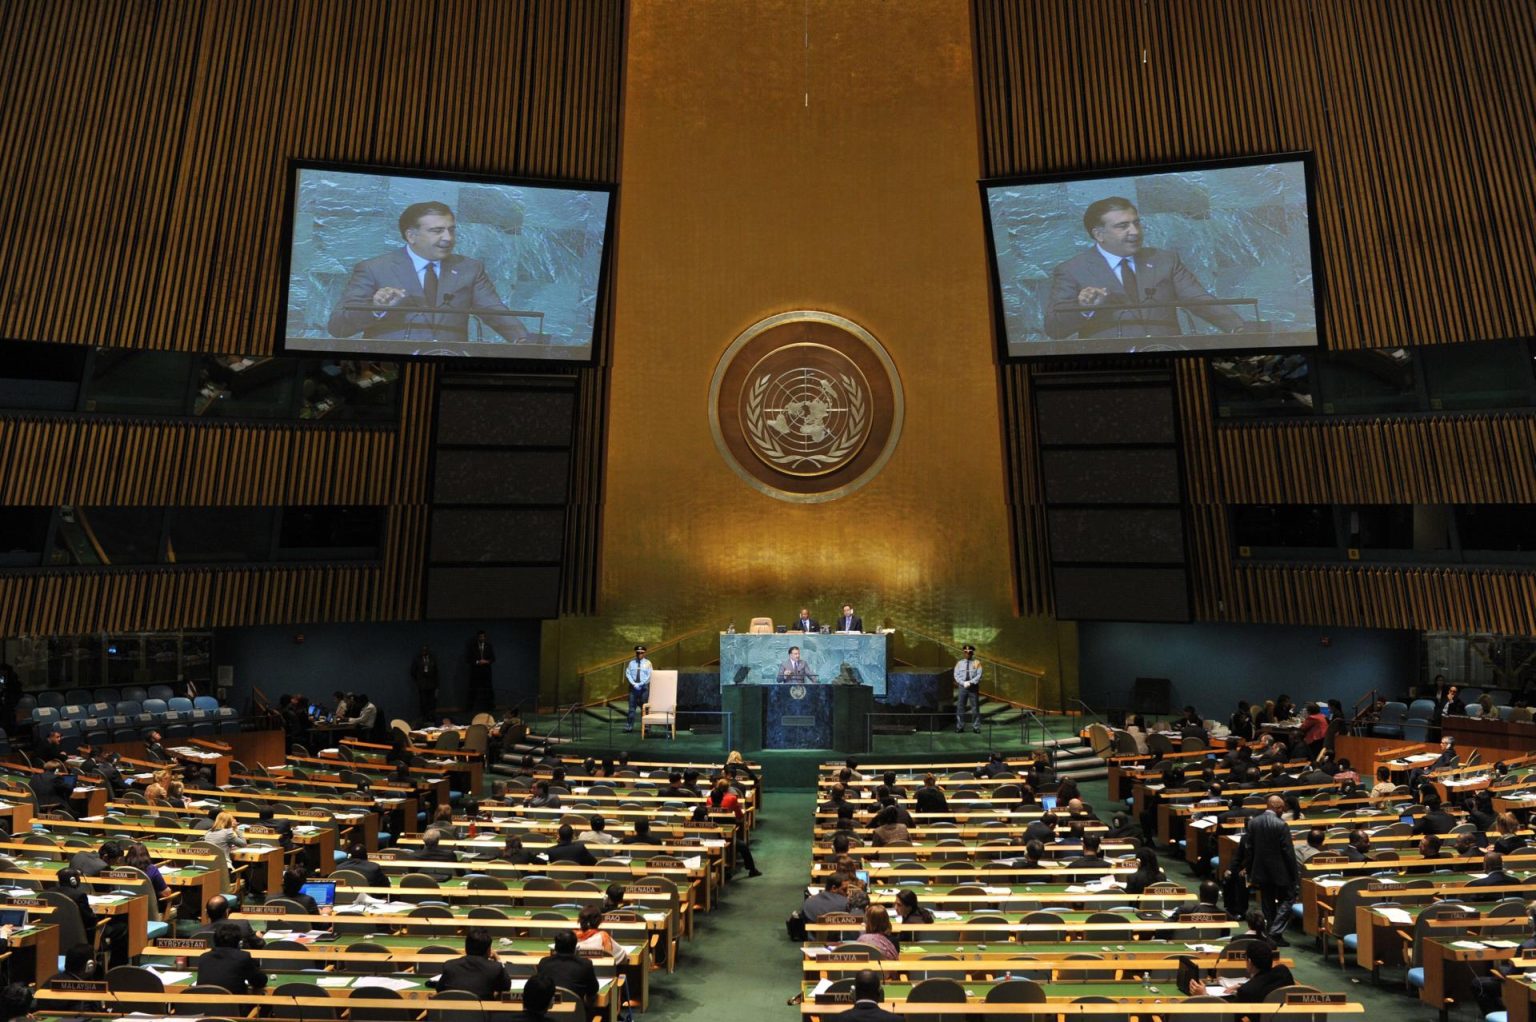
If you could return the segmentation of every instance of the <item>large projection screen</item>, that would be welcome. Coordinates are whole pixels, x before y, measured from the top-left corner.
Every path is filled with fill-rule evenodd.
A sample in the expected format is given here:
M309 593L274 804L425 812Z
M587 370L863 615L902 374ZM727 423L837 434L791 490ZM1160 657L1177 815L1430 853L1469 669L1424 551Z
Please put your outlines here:
M1309 347L1318 345L1315 220L1311 210L1310 161L1307 154L1287 154L1239 160L982 182L1001 354L1006 358Z
M296 162L293 169L282 349L286 352L384 358L465 357L484 360L591 362L613 199L609 186L536 183Z

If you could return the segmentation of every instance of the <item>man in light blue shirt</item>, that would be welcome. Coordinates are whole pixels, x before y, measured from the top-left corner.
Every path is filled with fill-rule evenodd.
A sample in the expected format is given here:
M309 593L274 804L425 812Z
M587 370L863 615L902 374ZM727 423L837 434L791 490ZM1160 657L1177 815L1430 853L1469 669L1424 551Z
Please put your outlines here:
M625 733L633 732L636 712L648 701L650 680L652 673L652 664L646 656L647 651L645 645L635 645L634 650L634 658L626 666L625 677L629 687L629 696L627 722Z
M956 707L955 730L957 734L963 731L967 707L969 708L973 731L979 734L979 686L982 675L982 667L975 657L975 646L967 644L962 648L963 656L956 664L953 673L956 686Z

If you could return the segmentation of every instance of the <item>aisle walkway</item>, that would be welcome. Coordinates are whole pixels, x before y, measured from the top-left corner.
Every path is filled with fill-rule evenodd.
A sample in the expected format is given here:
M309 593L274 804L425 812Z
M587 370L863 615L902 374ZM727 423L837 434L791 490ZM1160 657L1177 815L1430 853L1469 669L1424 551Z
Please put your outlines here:
M799 1018L799 1009L785 1004L797 991L800 977L798 948L785 938L784 917L800 905L808 872L813 802L812 792L770 792L753 839L753 852L763 877L748 879L744 870L728 886L716 911L698 916L695 938L683 946L683 962L675 975L655 974L652 978L652 998L648 1018L694 1022L774 1018L786 1021Z

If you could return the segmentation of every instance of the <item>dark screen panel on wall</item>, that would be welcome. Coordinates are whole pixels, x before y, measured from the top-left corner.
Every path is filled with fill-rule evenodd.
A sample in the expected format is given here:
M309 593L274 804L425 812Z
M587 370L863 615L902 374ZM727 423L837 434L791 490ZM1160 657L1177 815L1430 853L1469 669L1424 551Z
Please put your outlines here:
M1305 347L1318 345L1315 220L1312 216L1310 154L1295 153L1193 164L1154 166L982 182L1000 346L1006 358L1080 355Z
M500 362L591 362L613 202L612 185L539 182L300 162L293 168L283 344L285 351L382 358L448 357Z

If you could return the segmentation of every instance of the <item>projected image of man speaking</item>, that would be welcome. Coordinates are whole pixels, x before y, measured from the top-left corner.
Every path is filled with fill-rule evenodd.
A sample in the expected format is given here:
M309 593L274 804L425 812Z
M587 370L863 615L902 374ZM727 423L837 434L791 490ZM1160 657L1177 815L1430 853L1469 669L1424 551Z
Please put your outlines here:
M357 264L326 324L331 336L424 342L463 342L468 339L470 318L477 318L507 341L518 343L529 337L525 326L504 306L481 261L454 253L457 226L452 209L443 202L430 201L411 204L400 215L398 227L405 246Z
M1145 245L1146 231L1135 206L1126 198L1111 196L1094 201L1084 212L1083 224L1094 245L1053 269L1043 331L1052 338L1173 336L1182 333L1177 310L1182 307L1224 331L1243 330L1243 320L1226 305L1201 304L1215 300L1175 252Z

